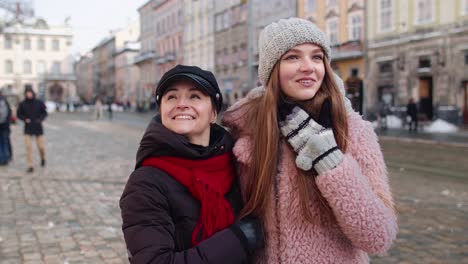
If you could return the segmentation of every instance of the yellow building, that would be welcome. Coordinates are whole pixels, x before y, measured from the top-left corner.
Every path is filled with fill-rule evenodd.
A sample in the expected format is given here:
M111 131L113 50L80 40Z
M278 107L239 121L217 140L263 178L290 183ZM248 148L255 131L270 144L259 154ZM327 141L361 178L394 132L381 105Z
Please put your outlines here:
M332 46L332 66L336 72L345 82L348 94L347 95L352 101L354 109L361 112L362 110L362 84L366 71L366 66L364 54L365 48L365 8L366 0L298 0L297 9L298 16L309 20L313 22L328 35Z
M460 121L457 116L460 112L464 114L465 122L468 122L468 44L468 0L380 0L378 1L368 1L367 7L368 33L368 66L366 98L370 107L383 103L395 106L405 106L409 98L413 98L418 103L420 114L426 119L441 118L456 124Z

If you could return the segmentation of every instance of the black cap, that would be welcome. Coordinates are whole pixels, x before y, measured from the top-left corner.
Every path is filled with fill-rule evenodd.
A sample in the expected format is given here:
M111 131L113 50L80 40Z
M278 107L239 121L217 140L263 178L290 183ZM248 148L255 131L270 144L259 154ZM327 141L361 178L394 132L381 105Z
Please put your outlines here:
M155 95L158 105L162 104L161 103L161 99L168 87L175 82L183 80L188 80L194 82L198 86L211 97L211 99L215 106L217 112L219 113L222 107L222 103L223 101L221 93L215 77L212 72L203 70L201 68L194 66L178 65L166 72L162 77L157 86Z

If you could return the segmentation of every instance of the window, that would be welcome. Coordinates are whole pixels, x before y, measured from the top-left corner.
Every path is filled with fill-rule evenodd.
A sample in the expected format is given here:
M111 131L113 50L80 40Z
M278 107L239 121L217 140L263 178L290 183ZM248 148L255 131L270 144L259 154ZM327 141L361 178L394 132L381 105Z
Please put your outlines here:
M380 31L388 31L391 29L392 21L392 0L380 0Z
M60 44L59 40L55 39L52 41L52 50L55 51L59 51L60 49Z
M383 62L379 64L379 72L382 73L388 73L392 72L392 63L390 62Z
M60 74L61 70L61 68L60 70L61 66L60 62L56 61L54 61L52 67L52 73L55 74Z
M328 6L336 6L337 4L337 0L328 0L327 3Z
M468 52L465 52L464 58L465 60L465 65L468 65Z
M44 61L39 61L37 65L37 72L38 74L42 74L45 73L46 69L46 65Z
M327 28L328 36L330 40L330 44L337 44L338 42L338 20L335 18L331 19L330 18L327 22Z
M24 50L30 50L31 48L31 40L29 38L25 38L23 42L23 46Z
M10 60L6 60L5 63L5 73L9 74L10 72L10 74L13 73L13 62Z
M217 16L216 14L216 32L218 32L222 30L222 14L218 14Z
M432 20L432 0L417 0L416 5L417 3L416 10L417 14L416 17L417 21L416 21L418 24L431 22Z
M350 15L349 21L350 20L349 25L350 23L349 32L349 36L350 40L359 40L361 39L362 23L361 15L360 14L356 14L354 15Z
M231 20L230 22L231 17L231 13L230 10L228 10L224 13L223 20L223 29L229 29L231 25Z
M4 45L5 50L6 49L12 49L12 41L11 37L7 37L6 35Z
M314 0L308 0L307 3L307 12L312 13L310 12L315 12L316 5L316 1Z
M463 3L462 14L467 15L468 13L468 0L463 0L462 5Z
M38 39L38 44L37 42L38 50L45 50L45 43L44 39Z
M26 74L31 74L32 72L32 65L30 60L25 60L23 64L23 73Z
M419 68L431 68L431 62L430 57L426 56L424 56L419 58Z

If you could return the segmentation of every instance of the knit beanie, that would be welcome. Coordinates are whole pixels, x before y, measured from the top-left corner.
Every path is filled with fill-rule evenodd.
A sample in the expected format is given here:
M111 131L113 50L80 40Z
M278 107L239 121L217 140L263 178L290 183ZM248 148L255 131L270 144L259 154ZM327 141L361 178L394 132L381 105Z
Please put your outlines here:
M261 84L266 85L269 79L272 69L281 56L294 46L305 43L311 43L320 46L323 50L327 58L330 59L331 50L329 41L324 32L319 29L311 22L307 20L293 17L294 18L282 19L272 23L265 27L260 34L259 43L259 64L258 73Z

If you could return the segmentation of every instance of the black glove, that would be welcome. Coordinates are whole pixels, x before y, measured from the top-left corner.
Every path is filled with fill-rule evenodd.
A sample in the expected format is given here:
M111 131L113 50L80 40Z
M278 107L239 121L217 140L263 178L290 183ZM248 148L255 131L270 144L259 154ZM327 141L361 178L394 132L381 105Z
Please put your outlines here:
M249 255L253 254L257 250L263 248L265 243L264 238L263 226L261 221L257 216L250 215L235 223L230 227L233 232L238 236L245 248Z

